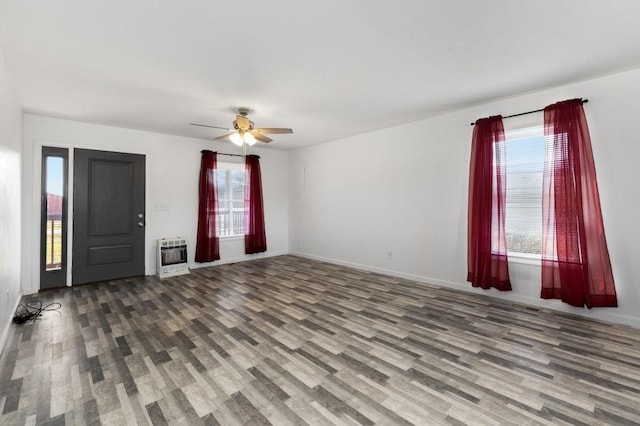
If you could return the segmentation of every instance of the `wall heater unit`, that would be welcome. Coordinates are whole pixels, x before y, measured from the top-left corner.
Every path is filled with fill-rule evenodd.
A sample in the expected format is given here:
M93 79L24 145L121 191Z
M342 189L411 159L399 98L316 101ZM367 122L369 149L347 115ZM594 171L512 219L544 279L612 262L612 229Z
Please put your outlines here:
M161 279L190 273L187 260L187 240L179 237L175 238L165 238L158 240L158 275Z

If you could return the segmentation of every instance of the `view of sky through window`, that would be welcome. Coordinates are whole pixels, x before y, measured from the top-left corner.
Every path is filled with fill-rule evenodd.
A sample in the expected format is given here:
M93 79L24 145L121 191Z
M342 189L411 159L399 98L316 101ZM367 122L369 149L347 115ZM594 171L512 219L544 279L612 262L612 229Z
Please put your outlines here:
M46 192L50 194L63 195L63 158L51 156L47 158L46 169L47 173L46 180Z

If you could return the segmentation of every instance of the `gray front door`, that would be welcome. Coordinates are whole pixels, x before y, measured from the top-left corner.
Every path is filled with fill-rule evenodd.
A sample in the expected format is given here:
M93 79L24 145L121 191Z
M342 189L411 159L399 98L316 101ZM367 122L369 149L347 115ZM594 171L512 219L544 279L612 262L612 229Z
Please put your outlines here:
M145 155L78 149L74 149L73 231L72 266L72 281L73 285L119 278L143 275L145 271Z

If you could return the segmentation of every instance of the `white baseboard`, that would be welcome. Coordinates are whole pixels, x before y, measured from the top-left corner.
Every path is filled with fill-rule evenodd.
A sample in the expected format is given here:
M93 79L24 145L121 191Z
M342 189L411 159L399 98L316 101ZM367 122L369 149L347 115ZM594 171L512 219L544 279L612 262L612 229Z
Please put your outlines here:
M5 348L9 335L10 329L14 315L23 295L19 294L16 300L5 325L4 326L2 332L0 336L0 357L3 355Z
M640 318L603 311L612 308L596 308L589 310L582 308L578 308L565 304L558 300L539 299L518 295L511 292L500 292L496 290L484 290L472 287L469 283L460 283L392 270L366 265L295 251L292 251L288 254L352 268L410 280L439 287L447 288L474 294L479 294L505 301L533 307L582 317L598 321L602 321L640 328Z

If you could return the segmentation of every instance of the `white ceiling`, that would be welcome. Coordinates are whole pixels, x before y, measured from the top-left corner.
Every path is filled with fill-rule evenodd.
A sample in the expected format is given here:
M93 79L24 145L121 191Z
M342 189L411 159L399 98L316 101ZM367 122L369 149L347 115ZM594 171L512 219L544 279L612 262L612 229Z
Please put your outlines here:
M407 0L389 1L325 0L321 1L277 0L214 1L210 0L0 0L0 42L21 106L27 112L90 122L207 139L224 132L188 126L193 122L229 127L239 105L254 110L250 117L258 127L293 127L294 135L275 135L271 147L286 149L323 142L432 116L437 113L525 92L633 68L640 67L640 0Z

